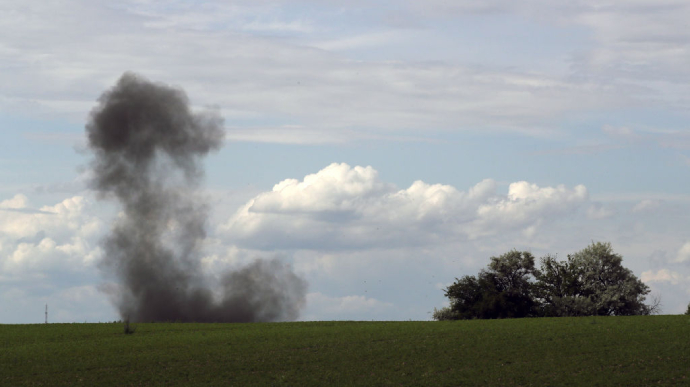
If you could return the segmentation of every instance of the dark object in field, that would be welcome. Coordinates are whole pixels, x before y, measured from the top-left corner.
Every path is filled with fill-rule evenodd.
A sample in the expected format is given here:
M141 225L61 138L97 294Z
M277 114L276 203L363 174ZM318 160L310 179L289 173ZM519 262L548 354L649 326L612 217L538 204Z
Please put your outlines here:
M111 294L121 316L139 322L165 321L198 322L240 322L286 320L296 319L305 301L306 283L294 274L288 266L276 261L257 261L242 269L212 278L203 274L200 262L200 246L206 237L205 226L208 209L204 199L197 189L203 175L200 158L221 147L224 135L223 120L216 110L194 113L183 90L162 84L153 83L135 74L125 73L113 88L103 93L91 113L86 129L90 147L95 156L92 164L94 175L92 183L102 198L115 198L122 204L122 210L104 244L105 256L100 266L105 274L116 279L120 285Z
M131 334L135 333L136 329L136 327L130 326L130 321L127 317L124 322L124 333L127 334Z

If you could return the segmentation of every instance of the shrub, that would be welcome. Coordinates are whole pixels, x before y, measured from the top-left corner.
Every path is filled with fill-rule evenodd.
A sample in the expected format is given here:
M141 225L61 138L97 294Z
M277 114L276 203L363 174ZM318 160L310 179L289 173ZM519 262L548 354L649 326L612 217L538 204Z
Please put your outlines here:
M444 307L440 309L434 309L432 316L433 319L438 321L451 320L456 320L460 319L458 312L451 309L451 307Z

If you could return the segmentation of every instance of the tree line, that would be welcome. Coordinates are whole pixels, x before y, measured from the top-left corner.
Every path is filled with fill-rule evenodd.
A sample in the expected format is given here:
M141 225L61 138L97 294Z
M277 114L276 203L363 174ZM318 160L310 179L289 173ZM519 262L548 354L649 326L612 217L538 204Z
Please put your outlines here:
M524 317L605 316L647 315L659 312L660 304L658 298L650 305L643 303L650 289L629 270L622 265L622 257L614 252L610 243L597 242L578 252L567 256L567 260L561 261L549 255L540 259L540 267L536 268L534 256L530 252L513 250L498 257L491 257L490 263L475 276L467 275L458 279L443 291L450 301L450 306L434 310L433 318L438 320L517 318Z

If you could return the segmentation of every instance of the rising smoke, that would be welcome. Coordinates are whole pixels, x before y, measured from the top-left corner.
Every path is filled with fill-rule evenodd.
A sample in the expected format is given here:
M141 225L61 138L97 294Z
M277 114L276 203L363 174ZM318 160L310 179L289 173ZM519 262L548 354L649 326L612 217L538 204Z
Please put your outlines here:
M211 151L219 149L224 137L223 120L215 110L198 114L191 111L186 94L180 89L152 82L132 73L125 73L114 87L101 95L86 127L90 147L95 156L93 163L93 185L102 198L116 198L122 206L122 211L104 242L105 257L100 266L105 274L118 280L119 286L112 296L122 318L140 322L162 321L227 322L294 320L305 302L306 283L294 274L289 267L275 260L259 260L239 270L214 278L204 274L200 264L200 248L205 236L205 222L208 208L197 188L203 175L200 158Z

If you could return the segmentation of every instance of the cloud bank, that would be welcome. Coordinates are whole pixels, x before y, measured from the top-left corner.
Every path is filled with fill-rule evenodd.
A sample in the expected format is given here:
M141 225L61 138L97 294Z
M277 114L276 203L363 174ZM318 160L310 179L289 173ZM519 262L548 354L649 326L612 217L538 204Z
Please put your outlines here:
M365 23L359 16L361 4L329 2L319 9L313 3L268 1L225 4L213 1L183 5L128 1L111 8L100 2L69 0L37 6L6 2L0 5L0 34L6 37L0 58L11 70L0 74L4 87L0 95L0 110L82 119L90 108L92 97L125 68L134 68L152 77L177 80L201 98L200 104L221 104L227 119L244 122L239 133L229 133L230 140L309 143L315 138L306 134L318 131L329 142L380 136L438 135L447 131L507 131L533 135L556 135L568 130L562 123L577 112L624 108L655 107L677 112L686 105L689 55L686 22L690 8L685 2L664 1L613 2L604 6L590 0L560 6L540 1L519 2L433 1L422 3L402 2L396 14L376 9ZM499 37L509 33L502 24L509 22L575 38L575 43L566 40L555 49L546 48L526 65L517 65L511 53L485 58L447 56L447 52L469 52L482 56L472 39L450 44L459 33L438 20L452 18L460 25L470 16L494 26ZM522 41L502 51L533 49ZM351 30L333 27L340 24L351 25ZM420 57L427 47L438 48ZM401 21L392 26L391 17ZM401 45L408 48L398 56ZM206 75L198 78L197 69Z
M428 245L449 240L470 240L507 231L521 230L529 234L542 224L554 221L564 214L575 211L588 202L588 191L582 184L570 189L562 185L555 187L543 187L523 181L511 183L506 194L498 193L499 184L488 178L463 192L449 185L427 183L417 180L407 189L400 189L380 179L374 168L334 163L314 174L307 175L302 180L288 179L276 184L271 191L262 193L249 201L218 229L241 246L259 249L357 249Z
M92 265L100 256L101 252L97 245L96 240L103 227L102 221L89 212L90 203L82 196L71 197L53 206L44 206L39 209L32 208L27 197L18 193L12 198L0 202L0 266L2 274L18 274L31 270L37 270L44 273L53 270L66 270L70 267L82 267Z

